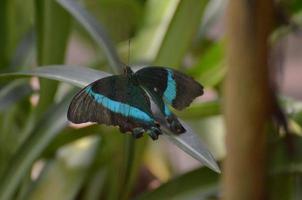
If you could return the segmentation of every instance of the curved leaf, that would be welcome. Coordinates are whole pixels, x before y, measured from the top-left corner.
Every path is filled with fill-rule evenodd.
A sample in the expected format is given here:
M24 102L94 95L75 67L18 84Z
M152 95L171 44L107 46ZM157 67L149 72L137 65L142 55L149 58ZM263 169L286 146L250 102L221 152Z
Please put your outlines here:
M76 196L84 181L86 177L89 172L90 166L94 159L100 138L96 136L90 136L78 140L71 143L59 149L54 160L49 162L41 174L37 182L29 193L26 199L37 200L41 199L48 200L46 199L52 200L53 199L60 200L75 199ZM49 191L54 195L49 196L45 196L45 191Z
M0 111L2 111L10 106L14 104L21 99L33 93L32 89L28 83L23 81L15 81L10 84L9 84L0 90Z
M64 63L65 53L70 32L71 19L67 12L62 8L54 1L44 0L34 0L35 10L35 16L36 45L37 63L40 66L54 64L59 64ZM33 122L29 122L28 124L34 123L37 118L44 113L53 102L56 93L58 88L58 83L52 81L46 80L40 80L40 86L39 101L37 107L35 107L32 114L33 118Z
M185 110L180 112L176 112L177 116L180 116L181 118L188 119L199 119L217 115L221 114L221 104L219 100L212 100L214 101L210 101L199 103L194 104Z
M162 124L161 125L161 129L165 132L164 137L177 146L185 152L206 166L218 173L220 173L221 172L213 156L209 151L205 145L201 142L199 137L198 136L184 121L180 120L181 123L187 131L184 134L176 135L170 131L166 123Z
M147 200L168 199L179 200L184 199L182 200L193 199L208 199L207 197L214 195L217 195L218 191L219 175L212 172L205 168L199 168L199 169L192 171L175 178L168 182L162 185L158 188L150 192L143 194L134 200Z
M29 169L33 163L42 152L49 143L56 135L59 131L67 125L66 113L68 105L71 99L70 95L67 95L65 99L59 104L51 108L50 109L51 113L45 113L43 118L41 120L28 138L17 151L12 158L8 166L10 166L1 177L0 190L0 200L12 199L11 198L19 183L22 178Z
M224 45L223 41L219 41L212 44L202 56L200 57L195 66L188 70L187 72L201 82L205 87L210 86L208 87L212 87L216 85L220 82L221 82L226 73L225 54L224 49Z
M121 62L118 55L105 30L102 25L93 18L81 5L76 2L72 0L58 0L56 1L69 12L88 32L92 37L104 51L111 67L115 73L117 73L121 72L122 68Z
M134 42L133 56L138 60L146 62L152 62L158 65L163 65L177 67L180 65L183 58L194 37L197 32L197 28L203 14L206 6L209 1L207 0L200 1L200 0L151 0L147 2L145 21ZM190 16L190 21L188 24L188 16Z
M65 82L69 83L78 87L83 87L96 80L111 75L108 73L104 72L85 67L76 66L58 65L50 65L52 66L48 66L36 68L29 70L11 73L8 73L0 74L0 78L7 78L11 79L13 77L17 78L21 77L36 76L49 79Z
M88 68L80 67L75 67L51 66L46 67L42 67L38 68L28 71L24 71L15 73L1 74L0 77L25 76L38 76L51 79L67 82L75 85L81 87L83 87L96 80L104 77L109 75L109 74ZM160 116L156 116L160 121L167 138L176 145L194 158L213 170L217 172L220 172L219 168L210 152L207 149L200 141L196 133L187 125L182 121L183 126L187 129L187 132L178 136L170 132L165 122L164 118Z

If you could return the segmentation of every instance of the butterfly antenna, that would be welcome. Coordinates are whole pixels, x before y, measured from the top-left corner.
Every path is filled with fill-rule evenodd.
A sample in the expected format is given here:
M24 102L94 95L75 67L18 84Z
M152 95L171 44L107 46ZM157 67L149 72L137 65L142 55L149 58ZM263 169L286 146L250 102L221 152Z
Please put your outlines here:
M127 64L129 67L130 63L130 49L131 41L129 38L128 43L128 62Z

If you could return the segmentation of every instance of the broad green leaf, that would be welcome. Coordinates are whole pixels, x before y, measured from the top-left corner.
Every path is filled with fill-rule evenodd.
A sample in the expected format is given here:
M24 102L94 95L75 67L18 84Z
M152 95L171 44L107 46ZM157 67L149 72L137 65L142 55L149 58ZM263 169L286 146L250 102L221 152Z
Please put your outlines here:
M214 86L218 83L221 82L226 72L226 65L224 61L225 57L224 48L223 42L219 42L215 43L206 50L204 54L200 57L196 65L192 67L192 68L188 70L188 74L189 74L197 78L197 80L201 82L204 86Z
M205 197L217 196L219 186L219 175L205 168L201 168L194 170L173 179L163 184L158 188L150 192L143 194L134 200L150 200L165 199L177 200L200 199L208 199Z
M29 194L26 195L26 199L35 200L46 199L53 200L51 199L62 200L75 199L76 196L80 188L83 183L86 176L89 172L90 166L93 162L99 140L98 136L90 136L78 140L71 143L57 150L57 154L54 160L49 162L42 172L42 174L37 181L32 189ZM52 194L47 196L46 194Z
M269 187L269 193L271 199L285 199L283 200L292 199L302 199L301 185L302 187L302 174L301 176L302 168L302 161L301 157L302 151L302 137L293 134L289 134L288 136L282 137L273 136L273 140L269 145Z
M4 169L8 166L8 162L11 158L11 157L16 151L17 147L20 142L19 140L20 130L20 124L22 125L22 121L18 121L24 119L24 114L27 116L25 113L20 112L20 107L22 106L16 105L11 105L11 106L1 111L0 116L0 125L1 129L0 133L0 164L1 162L0 169L0 175L2 175Z
M221 102L217 100L212 101L204 102L193 104L188 108L185 110L180 112L176 112L177 116L178 116L185 119L200 119L212 116L221 114Z
M101 188L102 190L105 185L106 176L108 175L106 170L104 169L100 169L94 173L92 174L94 175L90 176L91 180L90 179L86 186L81 199L84 200L99 200L102 193Z
M96 136L102 133L102 127L97 125L93 125L85 127L79 129L75 129L71 127L67 127L61 132L57 135L56 136L46 148L43 153L43 157L50 157L54 155L57 150L58 149L63 146L68 144L74 141L82 138L85 137L96 135Z
M38 121L36 127L25 141L19 148L12 158L5 172L1 177L0 190L0 199L3 200L11 199L15 191L21 180L28 171L33 163L41 154L46 147L50 142L55 137L57 133L67 125L66 112L71 99L71 95L67 95L61 103L50 108L48 112L43 115L43 118Z
M290 135L279 138L275 138L275 142L274 140L270 145L270 174L275 175L273 174L288 173L301 173L302 171L302 160L301 156L302 152L302 137L292 134L290 134Z
M28 83L29 82L27 82L23 80L17 80L12 82L0 90L0 111L4 111L3 110L8 108L12 105L13 105L20 100L33 93L32 89Z
M0 77L25 76L33 76L33 75L67 82L83 87L96 80L103 77L108 74L102 72L87 68L79 67L75 67L74 70L67 70L71 67L59 67L54 66L48 67L38 68L34 70L29 71L25 71L17 73L5 74L0 75ZM168 128L164 118L158 114L157 119L162 122L162 127L165 133L165 137L187 153L199 161L215 171L220 172L219 168L210 152L207 149L200 141L200 140L196 134L186 123L182 122L187 131L186 133L178 136L170 132Z
M147 6L146 15L143 27L139 33L137 38L134 42L134 46L133 53L136 60L141 60L154 63L160 65L179 67L186 52L197 32L198 23L200 23L201 17L208 2L208 0L168 0L164 1L158 0L149 0ZM188 22L188 16L190 17Z
M269 195L269 199L288 200L297 200L302 199L302 194L301 190L302 182L302 178L301 173L292 174L290 173L281 173L270 177L268 184L269 188L268 191Z
M82 25L88 32L91 36L104 51L111 67L114 72L118 73L122 71L122 65L118 55L105 30L102 25L93 18L80 4L75 1L71 0L57 0L58 3L63 7Z
M0 69L3 70L6 68L10 67L12 56L18 43L20 39L30 26L32 21L32 0L28 0L26 4L20 0L2 0L0 4L0 42L1 46L0 47Z
M51 0L35 0L35 4L37 36L37 61L40 66L44 65L59 64L64 63L65 51L67 44L69 34L70 30L70 17L66 11L58 5L55 1ZM48 106L52 104L57 88L57 83L52 81L46 80L40 80L40 93L39 102L35 112L38 116L46 110Z
M11 48L9 47L12 46L8 43L12 40L9 40L10 34L9 18L11 17L11 11L10 6L11 8L13 4L8 0L2 0L0 6L0 44L1 42L0 51L0 68L5 68L3 67L8 66L10 58L10 53Z
M293 117L293 118L299 125L300 126L302 127L302 111L298 111L300 112L295 113Z
M119 199L122 194L125 187L125 183L129 182L125 178L125 172L128 172L132 169L128 169L132 166L127 164L131 162L133 158L129 154L131 149L127 149L127 141L133 138L127 137L122 137L122 136L117 129L112 129L110 135L108 135L104 138L104 142L110 143L103 149L100 156L104 159L101 161L99 166L103 163L101 167L104 167L106 171L106 181L105 179L103 190L101 194L105 196L105 199L112 200ZM112 157L116 158L118 159L112 159ZM120 147L122 148L115 148Z
M147 146L148 138L144 137L137 141L133 138L130 138L125 145L125 155L131 157L127 159L124 160L126 161L125 165L127 166L123 172L122 176L123 176L124 183L121 184L122 191L121 192L120 198L123 199L129 199L129 196L137 178L141 164L144 154L145 149Z
M93 15L97 20L102 22L107 32L115 42L125 41L129 39L133 35L140 24L142 16L144 9L143 5L136 0L103 0L95 1L85 0L85 6Z
M38 76L44 78L65 82L69 83L78 87L83 87L97 80L98 79L103 78L110 75L108 73L96 70L90 68L77 66L58 65L54 65L52 66L48 66L36 68L29 70L25 70L20 72L12 73L8 73L0 74L0 78L11 79L12 77L16 78L32 76Z
M13 71L20 70L24 68L24 66L27 66L31 64L35 57L35 38L36 40L35 34L33 26L27 33L25 33L17 47L12 58L10 63L10 67L12 70Z
M206 166L218 173L220 173L220 170L213 156L209 151L205 145L201 142L199 137L198 136L184 121L180 120L181 123L186 130L185 134L176 135L170 131L167 125L167 124L162 122L161 127L161 128L166 134L163 135L167 140L173 143L178 147L191 156Z
M283 0L279 0L281 1L277 3L281 4L279 5L279 9L283 8L283 9L287 11L289 13L287 13L288 15L297 13L301 11L302 9L302 2L299 0L293 0L289 1ZM283 11L278 11L281 12ZM285 12L284 10L283 12Z
M37 52L38 62L40 65L55 64L60 64L57 62L64 62L65 52L69 34L70 30L70 17L66 11L58 5L55 1L49 0L36 0L35 4L37 24Z
M167 66L173 66L175 67L180 66L186 53L198 31L198 25L202 16L206 6L209 1L207 0L180 0L175 11L172 21L170 21L169 26L161 43L161 46L159 50L154 63ZM188 16L190 16L189 21L190 21L188 24Z

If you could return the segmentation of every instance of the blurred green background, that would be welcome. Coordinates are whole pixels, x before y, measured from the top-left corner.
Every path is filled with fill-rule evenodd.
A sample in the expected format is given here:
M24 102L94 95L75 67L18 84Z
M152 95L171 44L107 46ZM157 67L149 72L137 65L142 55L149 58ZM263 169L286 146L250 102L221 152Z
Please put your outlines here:
M59 75L73 77L68 82L78 83L85 74L73 71L72 66L83 66L111 73L119 73L118 56L124 63L134 66L158 65L172 67L192 76L205 87L205 94L184 111L175 111L178 116L189 124L207 146L219 163L223 162L226 156L224 137L226 131L223 121L222 105L224 81L228 68L224 19L227 1L221 0L86 0L79 1L70 0L1 0L0 5L0 91L0 199L83 199L88 200L103 199L219 199L223 194L221 188L221 175L210 170L175 146L161 138L154 142L146 137L133 141L131 136L119 133L117 128L95 125L76 126L68 123L66 117L66 110L72 97L79 89L65 83L52 80L54 71L45 72L46 79L34 77L12 76L7 72L34 72L39 67L53 65L71 68ZM276 91L279 105L287 119L289 127L289 134L273 125L267 129L268 138L267 145L268 149L267 190L270 199L302 199L302 138L302 122L301 63L301 47L302 3L298 0L284 1L275 1L277 11L276 24L270 38L272 47L279 54L273 54L270 58L279 64L271 73L277 77L278 87Z

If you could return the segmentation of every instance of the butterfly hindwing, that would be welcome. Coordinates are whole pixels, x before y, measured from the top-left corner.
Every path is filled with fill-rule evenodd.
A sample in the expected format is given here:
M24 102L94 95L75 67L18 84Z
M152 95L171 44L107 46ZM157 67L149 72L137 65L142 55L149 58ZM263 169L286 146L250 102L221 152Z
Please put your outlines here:
M68 119L72 122L76 123L93 122L110 125L118 125L122 132L132 131L138 128L146 130L156 126L155 121L150 108L150 101L143 89L136 85L125 76L111 76L96 81L83 89L75 96L70 105L68 112Z
M138 70L135 74L139 83L144 87L158 106L164 115L170 127L171 131L178 134L183 133L186 131L177 118L170 110L168 106L165 103L165 102L171 105L175 108L180 110L186 107L198 96L203 95L203 87L197 82L191 78L179 72L168 68L156 67L148 67Z
M181 110L190 105L191 102L197 97L203 94L203 87L196 81L192 78L182 73L175 70L169 68L157 67L147 67L139 70L135 73L140 82L147 90L155 92L158 96L162 97L165 101L171 105L176 109Z

